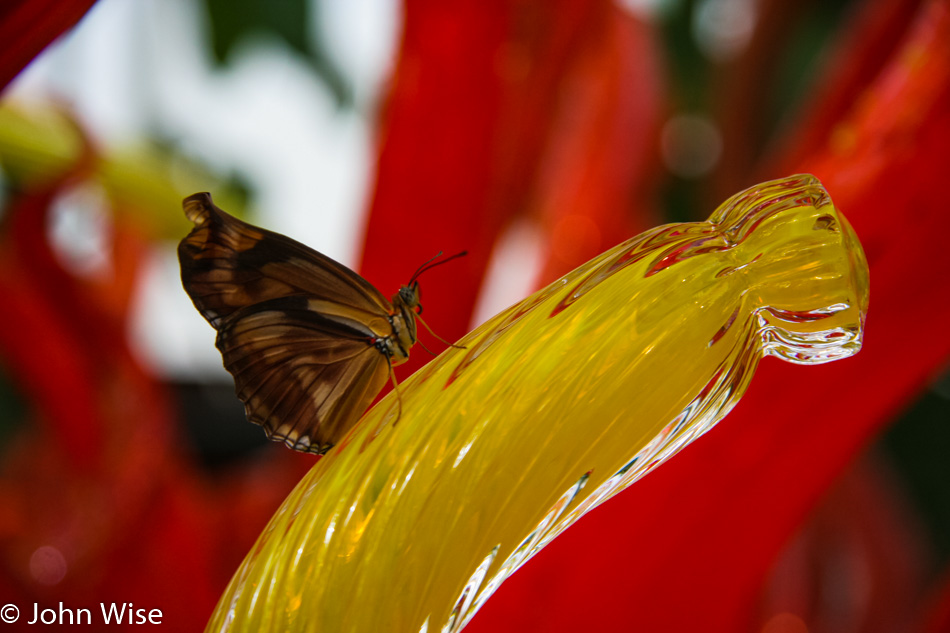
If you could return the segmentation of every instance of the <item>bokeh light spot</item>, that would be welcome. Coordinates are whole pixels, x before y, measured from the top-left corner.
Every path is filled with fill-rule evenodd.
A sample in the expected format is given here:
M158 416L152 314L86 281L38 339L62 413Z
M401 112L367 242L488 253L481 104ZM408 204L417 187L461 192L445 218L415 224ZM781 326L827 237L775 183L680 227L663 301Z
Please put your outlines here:
M699 48L709 59L719 62L725 62L739 55L747 46L755 29L756 17L755 3L749 0L704 0L693 14L693 36Z
M65 577L67 570L67 564L64 556L57 548L50 546L41 546L31 556L29 566L31 575L38 583L48 586L56 585Z
M677 115L672 117L664 124L661 134L661 154L665 165L670 172L679 177L688 179L702 176L710 172L717 165L722 153L722 138L719 130L709 118L701 115Z
M106 195L101 186L95 183L86 182L64 191L52 203L48 238L62 264L74 274L89 278L101 277L111 273L111 247L112 227Z

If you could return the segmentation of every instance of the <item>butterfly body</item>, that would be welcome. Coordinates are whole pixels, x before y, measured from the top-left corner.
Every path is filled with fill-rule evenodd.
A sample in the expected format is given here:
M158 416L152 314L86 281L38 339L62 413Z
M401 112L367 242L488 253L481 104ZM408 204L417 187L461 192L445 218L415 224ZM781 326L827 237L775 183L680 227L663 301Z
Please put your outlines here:
M216 207L206 192L187 197L183 204L186 216L196 225L178 246L183 285L198 310L217 331L216 345L221 352L225 368L234 376L237 396L244 402L248 420L262 426L269 437L299 451L322 454L340 441L374 399L394 367L406 361L417 336L416 317L421 308L418 281L412 280L388 301L375 287L349 268L292 239L243 222Z
M420 305L419 301L418 282L414 282L412 286L402 286L391 300L393 311L390 316L391 335L379 338L374 343L380 351L388 357L393 366L398 365L408 360L410 349L417 339L416 308Z

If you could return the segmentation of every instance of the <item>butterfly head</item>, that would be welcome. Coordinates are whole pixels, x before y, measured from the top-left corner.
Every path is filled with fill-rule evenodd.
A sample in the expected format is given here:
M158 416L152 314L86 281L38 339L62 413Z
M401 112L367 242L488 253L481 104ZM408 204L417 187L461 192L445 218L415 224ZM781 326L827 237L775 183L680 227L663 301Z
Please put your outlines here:
M399 322L394 324L394 330L404 350L408 351L408 347L416 342L416 316L422 314L421 295L421 289L418 278L422 273L431 268L466 254L465 250L457 254L441 260L442 251L419 267L410 279L408 284L401 287L392 300L393 307L395 308L394 315L399 317Z
M398 302L406 306L409 310L413 310L418 314L422 314L422 306L420 302L421 298L421 289L418 280L414 280L408 285L402 286L398 293Z
M418 279L420 275L429 269L468 254L464 251L436 262L444 254L440 251L437 255L427 261L420 266L413 275L407 285L401 287L397 295L393 300L394 304L398 303L417 314L422 314L422 306L420 302L421 295L421 291Z

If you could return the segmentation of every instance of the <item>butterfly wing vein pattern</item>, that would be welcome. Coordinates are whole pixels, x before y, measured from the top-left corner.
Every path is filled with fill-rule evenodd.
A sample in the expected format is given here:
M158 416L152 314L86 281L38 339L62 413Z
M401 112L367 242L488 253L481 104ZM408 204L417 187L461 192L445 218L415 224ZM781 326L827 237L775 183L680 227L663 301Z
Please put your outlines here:
M250 421L262 426L269 437L299 451L321 454L339 442L358 419L385 383L391 366L404 361L414 340L414 321L409 329L405 321L414 318L413 305L394 305L354 271L290 238L251 225L232 217L215 206L208 193L194 194L184 201L185 214L196 226L179 246L183 285L199 311L217 331L217 344Z

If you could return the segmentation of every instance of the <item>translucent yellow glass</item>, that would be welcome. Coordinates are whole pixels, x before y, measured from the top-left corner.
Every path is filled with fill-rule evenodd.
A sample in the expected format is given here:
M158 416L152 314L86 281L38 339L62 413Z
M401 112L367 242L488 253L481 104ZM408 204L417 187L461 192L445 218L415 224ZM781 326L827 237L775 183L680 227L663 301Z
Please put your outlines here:
M508 575L584 513L627 486L722 419L743 394L761 357L768 354L806 365L847 357L860 350L868 293L868 269L857 237L814 176L801 175L761 184L729 199L705 222L661 226L624 242L487 322L460 342L466 349L450 349L401 385L401 416L393 393L368 412L344 444L319 461L283 504L233 578L209 624L207 631L318 631L379 632L458 631Z

